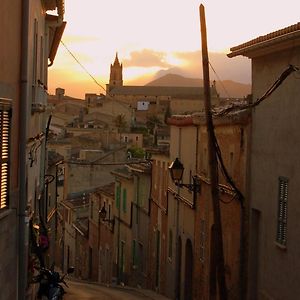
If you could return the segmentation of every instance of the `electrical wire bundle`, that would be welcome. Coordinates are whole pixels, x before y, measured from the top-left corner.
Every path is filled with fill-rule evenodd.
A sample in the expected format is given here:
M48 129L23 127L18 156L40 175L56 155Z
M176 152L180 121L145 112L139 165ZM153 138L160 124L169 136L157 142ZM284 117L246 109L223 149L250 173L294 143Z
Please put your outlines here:
M214 110L212 113L214 117L221 117L230 113L254 108L256 106L259 104L271 95L285 80L289 75L296 71L299 71L299 67L297 67L293 65L289 65L289 66L279 77L265 93L262 97L256 100L255 102L247 104L233 104L219 111Z

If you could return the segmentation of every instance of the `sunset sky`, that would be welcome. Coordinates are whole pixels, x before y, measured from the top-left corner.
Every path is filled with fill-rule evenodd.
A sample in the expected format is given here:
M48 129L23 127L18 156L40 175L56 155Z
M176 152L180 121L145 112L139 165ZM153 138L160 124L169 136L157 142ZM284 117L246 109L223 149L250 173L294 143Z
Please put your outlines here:
M201 78L201 45L199 6L202 2L205 8L209 51L216 53L210 58L216 72L221 80L231 79L243 83L250 83L251 78L250 69L250 61L245 58L226 58L229 48L257 37L299 22L299 0L271 1L205 0L207 1L185 0L112 0L108 1L94 0L65 0L65 18L67 25L62 39L68 48L103 88L109 79L110 65L114 60L116 52L123 65L123 76L124 84L137 85L142 85L152 80L156 72L175 68L174 71L187 77L196 78ZM76 97L83 98L85 93L105 93L81 67L61 44L53 66L49 68L49 91L52 95L57 87L65 88L67 95Z

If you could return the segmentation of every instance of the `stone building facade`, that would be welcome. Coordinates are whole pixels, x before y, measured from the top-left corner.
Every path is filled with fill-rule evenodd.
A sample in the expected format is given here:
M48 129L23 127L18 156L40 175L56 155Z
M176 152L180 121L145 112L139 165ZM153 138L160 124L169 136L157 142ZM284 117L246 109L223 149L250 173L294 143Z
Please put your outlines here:
M233 115L228 115L214 120L214 129L221 156L225 169L235 186L244 197L240 198L228 180L224 175L219 158L218 185L222 231L224 259L225 261L225 276L229 299L241 299L242 288L245 284L246 260L244 254L247 254L248 236L248 207L246 194L247 188L247 168L249 153L249 141L250 135L251 115L246 112ZM197 198L197 204L195 208L194 241L194 265L193 288L193 296L197 299L209 299L214 296L218 295L218 291L216 281L215 257L216 253L214 241L214 218L211 194L211 186L209 166L207 133L205 117L201 115L194 114L192 123L198 127L196 156L197 168L197 175L200 181L201 186L201 190Z

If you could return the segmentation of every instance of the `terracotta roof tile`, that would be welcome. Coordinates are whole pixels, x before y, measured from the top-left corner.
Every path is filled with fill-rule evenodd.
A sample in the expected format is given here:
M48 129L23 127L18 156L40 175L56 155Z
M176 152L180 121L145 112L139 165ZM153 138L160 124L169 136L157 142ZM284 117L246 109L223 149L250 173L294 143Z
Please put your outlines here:
M298 23L284 28L265 35L261 36L258 37L249 41L234 47L230 48L230 51L234 52L251 46L277 38L278 38L287 34L294 33L292 32L300 31L300 22L298 22Z
M168 125L183 126L192 126L193 124L193 119L191 115L174 115L166 120Z

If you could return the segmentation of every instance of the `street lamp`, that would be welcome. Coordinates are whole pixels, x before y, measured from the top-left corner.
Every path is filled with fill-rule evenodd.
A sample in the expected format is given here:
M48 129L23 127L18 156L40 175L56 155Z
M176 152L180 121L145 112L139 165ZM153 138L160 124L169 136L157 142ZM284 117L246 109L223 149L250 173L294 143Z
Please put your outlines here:
M183 176L184 168L184 167L179 158L176 158L170 165L168 168L173 182L174 182L176 186L180 187L184 187L188 189L190 191L194 192L195 195L197 192L200 193L200 182L197 176L192 176L193 182L194 183L182 183L181 181Z

